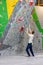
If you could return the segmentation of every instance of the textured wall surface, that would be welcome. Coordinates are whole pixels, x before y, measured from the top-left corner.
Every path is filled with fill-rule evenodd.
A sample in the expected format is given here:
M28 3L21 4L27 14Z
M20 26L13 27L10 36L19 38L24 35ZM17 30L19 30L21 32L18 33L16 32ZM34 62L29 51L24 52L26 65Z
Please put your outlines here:
M34 7L34 2L33 4L29 4L29 2L27 5L26 1L23 0L22 4L21 2L19 2L17 3L14 9L8 24L9 26L7 28L10 27L9 29L8 29L9 30L7 35L4 41L3 40L3 44L7 45L11 48L6 49L1 53L5 53L3 52L6 50L6 51L5 55L6 54L8 50L8 54L11 53L11 54L14 53L18 54L22 52L22 54L25 49L27 44L27 40L29 40L25 38L27 37L25 33L26 32L23 32L25 31L26 27L28 27L31 14L32 11ZM24 26L24 30L24 31L21 32L20 32L19 28L21 27ZM7 29L6 29L5 33L7 30ZM9 51L10 49L11 51L11 52ZM13 50L14 51L12 51L12 50Z
M18 54L16 55L26 53L26 51L25 50L28 43L28 37L26 33L25 32L27 26L28 28L30 23L32 29L34 29L35 33L35 35L33 45L34 52L41 52L42 50L42 33L40 33L36 25L36 24L33 19L31 15L32 9L33 11L34 4L31 6L24 1L25 2L20 3L20 2L17 3L13 11L10 19L9 20L8 25L7 25L4 33L5 37L3 37L4 41L3 39L3 45L0 52L0 55L11 55ZM40 16L41 17L39 12L38 11L38 8L40 7L35 7L36 9L36 11L39 16L38 17ZM21 33L20 31L20 27L21 27L24 26L24 29ZM42 20L40 20L40 18L38 19L42 22ZM42 27L43 25L41 22ZM6 34L7 34L7 35L6 36Z

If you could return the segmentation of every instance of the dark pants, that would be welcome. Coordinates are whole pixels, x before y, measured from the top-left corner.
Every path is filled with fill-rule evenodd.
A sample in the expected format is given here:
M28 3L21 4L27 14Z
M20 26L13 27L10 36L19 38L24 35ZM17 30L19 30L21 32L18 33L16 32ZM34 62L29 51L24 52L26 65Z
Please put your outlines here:
M32 55L33 57L34 55L34 53L32 47L32 43L28 43L27 48L26 46L26 51L29 57L30 56L29 49Z

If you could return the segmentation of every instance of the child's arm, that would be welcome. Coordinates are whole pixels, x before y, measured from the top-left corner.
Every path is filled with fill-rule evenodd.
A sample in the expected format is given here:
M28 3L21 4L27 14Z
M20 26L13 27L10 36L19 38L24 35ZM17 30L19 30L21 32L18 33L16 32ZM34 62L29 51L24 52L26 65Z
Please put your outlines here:
M29 25L29 32L32 32L30 24Z
M32 31L29 23L29 32L27 27L25 32L29 35Z
M26 28L26 31L25 31L28 36L29 32L28 34L28 28Z

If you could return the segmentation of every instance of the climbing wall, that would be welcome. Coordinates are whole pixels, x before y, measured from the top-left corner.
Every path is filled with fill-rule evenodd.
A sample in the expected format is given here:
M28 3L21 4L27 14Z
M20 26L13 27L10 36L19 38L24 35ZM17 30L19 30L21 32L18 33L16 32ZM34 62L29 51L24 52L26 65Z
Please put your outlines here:
M31 0L28 1L25 1L25 0L22 1L18 1L18 3L16 5L14 9L12 14L10 20L9 20L9 25L10 25L10 27L7 35L4 41L3 41L3 44L5 44L9 46L10 47L4 50L4 51L1 51L2 55L4 54L4 55L14 54L14 53L19 54L24 51L23 50L25 47L23 43L24 42L24 40L23 40L25 36L24 36L24 32L27 26L28 27L29 21L30 20L31 13L34 7L35 2L33 0L31 1ZM25 41L26 41L26 40Z

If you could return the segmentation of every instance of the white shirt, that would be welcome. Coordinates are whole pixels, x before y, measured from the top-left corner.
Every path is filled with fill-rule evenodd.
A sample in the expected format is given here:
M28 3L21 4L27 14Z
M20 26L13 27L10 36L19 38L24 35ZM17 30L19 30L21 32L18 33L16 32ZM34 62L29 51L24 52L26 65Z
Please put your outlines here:
M34 34L28 34L29 38L28 44L29 43L33 43Z

